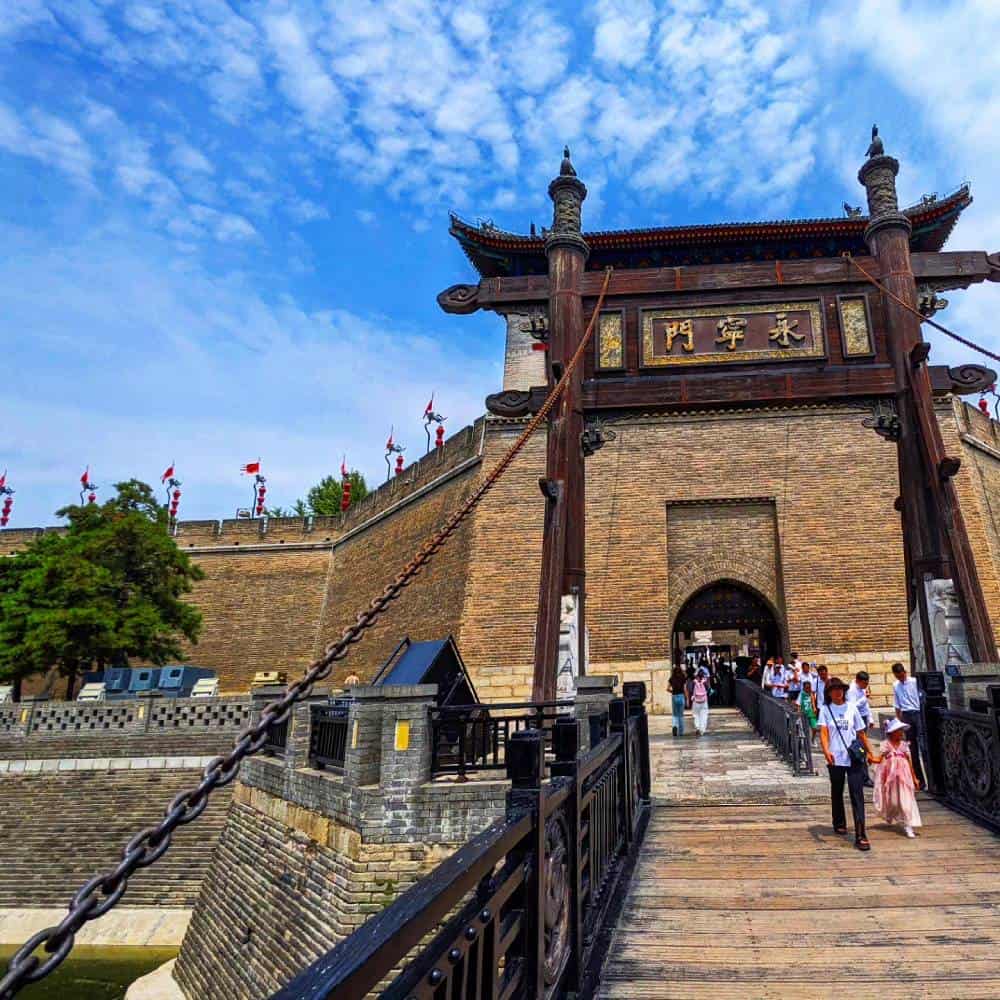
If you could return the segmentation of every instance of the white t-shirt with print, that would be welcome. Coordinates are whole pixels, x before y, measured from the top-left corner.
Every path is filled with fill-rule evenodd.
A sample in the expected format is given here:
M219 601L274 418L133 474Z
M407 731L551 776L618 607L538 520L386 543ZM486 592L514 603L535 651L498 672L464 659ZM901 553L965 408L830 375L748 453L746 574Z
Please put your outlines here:
M856 703L845 702L841 705L832 704L822 706L819 716L819 725L827 727L829 748L835 764L841 766L850 766L851 762L847 749L855 739L856 733L866 728Z

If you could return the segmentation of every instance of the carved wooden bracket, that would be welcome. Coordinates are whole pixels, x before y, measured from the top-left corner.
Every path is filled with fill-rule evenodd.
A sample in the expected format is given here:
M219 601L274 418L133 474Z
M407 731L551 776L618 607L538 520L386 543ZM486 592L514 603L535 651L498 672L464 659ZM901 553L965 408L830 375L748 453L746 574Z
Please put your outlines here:
M987 254L987 262L989 269L986 279L989 281L1000 282L1000 251L991 254Z
M950 456L945 456L939 463L938 469L939 475L942 480L946 480L955 476L959 470L961 465L961 458Z
M930 365L928 371L931 379L932 391L936 394L952 393L958 395L980 393L997 382L997 372L985 366L971 363L955 367L949 367L942 365Z
M912 347L910 354L911 363L916 367L925 362L930 353L931 346L928 342L922 341Z
M530 390L506 390L488 395L485 401L486 407L489 412L497 416L512 418L522 417L538 411L543 403L547 393L546 387L535 387Z
M445 312L453 314L470 314L481 308L478 300L479 290L479 285L467 284L454 284L437 295L437 303Z

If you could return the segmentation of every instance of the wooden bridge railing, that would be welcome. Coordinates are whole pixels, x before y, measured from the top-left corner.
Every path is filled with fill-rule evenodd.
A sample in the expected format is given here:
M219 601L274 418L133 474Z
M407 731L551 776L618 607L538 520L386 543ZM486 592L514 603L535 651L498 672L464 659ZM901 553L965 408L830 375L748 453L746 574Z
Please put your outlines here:
M790 764L796 776L806 776L814 774L812 755L811 734L808 724L796 706L772 696L751 681L741 679L736 682L736 705L758 733L767 740L785 761Z
M931 790L947 805L995 833L1000 833L1000 684L987 687L987 698L980 705L982 711L959 710L948 707L944 696L945 684L943 675L937 675L937 684L931 684L927 673L917 676L925 692L925 715L930 761Z
M579 994L595 983L606 935L614 922L631 862L643 836L649 813L649 755L644 685L629 685L630 698L611 701L609 734L587 752L580 752L580 722L563 716L553 722L551 740L555 756L546 779L544 732L534 727L511 734L505 765L512 784L505 818L495 822L285 987L271 1000L366 996L402 966L402 970L382 992L382 997L463 1000L523 1000Z

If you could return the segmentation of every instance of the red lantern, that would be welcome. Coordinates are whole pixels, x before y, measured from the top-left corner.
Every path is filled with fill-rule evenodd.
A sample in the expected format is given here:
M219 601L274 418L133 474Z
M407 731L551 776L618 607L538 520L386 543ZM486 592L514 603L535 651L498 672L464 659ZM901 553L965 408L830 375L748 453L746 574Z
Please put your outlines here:
M402 454L398 454L396 460L395 473L397 476L402 474L404 465L404 459Z
M445 431L443 425L439 424L436 430L436 438L435 445L437 449L443 447Z
M178 501L181 496L181 490L174 490L172 495L175 502Z
M341 508L342 512L346 512L349 508L351 503L351 482L348 480L344 480L343 484Z
M13 505L13 501L11 497L7 497L4 502L3 507L3 514L9 514L10 511Z
M6 527L10 518L6 515L2 515L0 518L0 527Z
M96 501L97 498L96 493L92 492L88 494L88 502L92 504Z
M263 514L264 510L264 505L260 503L256 505L256 514L259 516Z

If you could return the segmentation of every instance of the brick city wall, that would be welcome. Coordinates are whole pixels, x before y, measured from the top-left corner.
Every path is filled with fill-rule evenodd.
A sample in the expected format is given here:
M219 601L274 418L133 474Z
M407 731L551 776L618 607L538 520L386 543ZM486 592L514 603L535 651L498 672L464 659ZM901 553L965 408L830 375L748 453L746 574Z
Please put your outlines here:
M343 775L309 767L310 706L295 709L283 759L258 758L245 763L230 813L173 974L191 1000L248 1000L270 994L381 909L454 850L505 812L507 784L504 780L430 782L429 710L437 694L436 686L384 688L360 687L352 691ZM399 721L408 722L408 739L396 739Z

